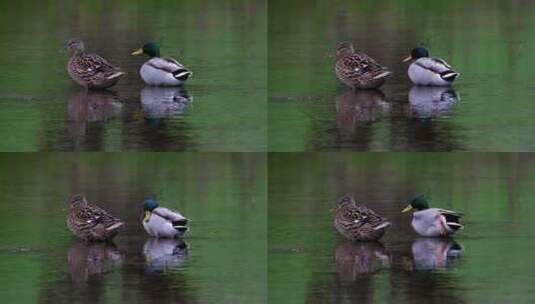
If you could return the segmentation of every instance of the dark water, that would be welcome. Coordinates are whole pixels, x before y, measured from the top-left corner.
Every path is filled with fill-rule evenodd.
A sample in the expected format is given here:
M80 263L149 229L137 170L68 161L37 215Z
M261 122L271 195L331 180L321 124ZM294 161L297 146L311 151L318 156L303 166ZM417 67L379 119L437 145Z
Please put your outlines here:
M269 1L268 85L269 89L269 151L359 150L364 151L529 151L535 148L534 130L535 94L531 73L535 60L534 21L532 14L534 3L527 1L416 1L412 0L350 1L317 1L311 6L305 1ZM344 40L353 41L355 46L391 69L394 73L379 91L352 93L336 79L333 69L334 46ZM450 91L439 88L415 91L406 75L407 65L400 62L410 50L421 43L427 44L432 56L442 57L460 72L461 76Z
M535 288L532 283L535 278L535 268L530 261L535 247L533 224L535 208L532 202L535 180L535 156L530 154L501 154L371 153L340 153L307 154L275 153L269 155L269 180L268 269L269 301L273 303L530 303L534 301ZM379 243L349 243L334 230L331 210L338 198L347 193L353 193L355 197L392 221L392 227ZM426 193L434 206L455 210L465 214L465 229L451 240L438 240L422 238L415 234L410 226L410 216L400 212L405 206L405 201L416 193Z
M0 247L0 297L3 303L263 303L266 298L266 156L259 154L163 154L159 153L145 154L19 154L0 154ZM125 221L126 227L114 240L114 245L99 244L87 246L75 240L66 227L66 202L69 196L76 193L85 193L90 201L97 203ZM140 203L144 196L155 192L163 205L180 211L192 220L191 229L183 241L150 239L141 226L142 213Z
M142 150L147 151L262 151L266 149L266 6L264 1L179 1L76 1L23 1L0 4L3 17L0 23L0 125L0 151L69 151L73 150L110 151ZM85 95L84 90L72 82L65 69L69 54L57 52L72 36L84 40L88 52L96 52L128 73L110 92ZM186 83L184 94L155 89L148 94L143 90L145 86L138 74L139 68L147 58L129 55L133 50L150 40L161 42L162 55L176 58L193 71L193 78ZM172 95L187 97L188 102L168 102Z

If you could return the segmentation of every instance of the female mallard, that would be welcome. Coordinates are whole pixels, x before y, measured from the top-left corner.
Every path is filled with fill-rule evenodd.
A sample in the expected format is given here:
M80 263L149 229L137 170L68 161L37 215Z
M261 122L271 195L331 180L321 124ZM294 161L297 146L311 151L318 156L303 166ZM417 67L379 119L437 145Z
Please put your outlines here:
M103 241L108 241L117 235L119 227L123 226L123 222L108 213L104 210L94 205L90 205L84 197L80 195L71 197L69 214L67 218L67 225L70 231L79 239L86 242Z
M159 206L155 199L151 198L144 199L143 208L146 213L142 223L146 232L150 235L157 238L173 238L182 236L188 229L187 224L189 220L178 212Z
M439 58L429 58L429 51L424 47L416 47L411 52L410 56L404 59L403 62L407 62L412 60L416 60L410 64L408 71L409 78L415 85L428 86L448 86L452 84L454 80L458 78L460 74L453 70L453 68L445 61Z
M338 206L335 210L335 214L334 225L339 232L348 239L352 241L372 241L377 240L382 237L386 229L390 226L390 222L362 204L357 204L352 196L345 196L339 201Z
M430 208L427 199L422 194L412 199L409 204L402 212L407 212L413 209L416 209L412 216L412 220L411 224L413 228L419 235L427 237L446 237L452 235L458 230L463 229L463 225L459 224L462 214L450 210L435 208Z
M98 55L94 54L86 54L83 42L77 39L70 39L67 44L67 49L73 53L73 54L68 63L67 68L70 77L78 84L89 89L104 89L115 85L124 74L119 68L115 67L106 60Z
M342 83L350 87L360 89L367 89L376 88L382 85L386 79L391 73L387 68L377 63L375 60L363 53L355 51L352 43L348 42L343 42L338 44L336 52L335 65L335 69L336 75Z
M150 58L148 61L144 63L140 69L140 75L146 84L156 86L177 86L183 84L193 73L190 71L176 60L168 57L160 57L160 51L159 46L155 43L151 42L145 44L143 47L133 52L132 55L147 54Z

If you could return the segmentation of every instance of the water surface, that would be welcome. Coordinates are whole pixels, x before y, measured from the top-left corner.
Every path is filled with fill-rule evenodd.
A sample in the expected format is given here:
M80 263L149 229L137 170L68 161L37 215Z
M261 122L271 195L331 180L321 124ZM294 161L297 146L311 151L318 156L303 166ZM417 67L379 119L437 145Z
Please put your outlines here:
M400 153L340 153L306 154L276 153L269 155L268 262L269 303L529 303L534 301L535 268L530 261L535 246L533 224L535 209L532 203L535 180L535 156L530 154ZM357 199L389 219L393 225L379 243L350 243L333 229L333 215L329 210L335 206L336 200L347 193L352 193ZM432 205L465 213L465 230L449 240L426 239L415 234L410 226L410 215L400 213L406 205L405 201L417 193L425 193L430 197Z
M265 155L257 154L128 153L8 154L4 153L0 158L0 266L3 272L0 281L0 298L6 303L262 303L266 300L266 185ZM77 241L68 230L65 223L68 197L82 192L87 198L122 219L127 224L112 244L96 244L88 246ZM156 240L149 237L141 226L143 212L140 205L144 195L157 194L162 205L178 210L191 219L191 229L183 240Z
M535 5L528 1L415 1L411 0L349 1L316 1L312 6L305 1L270 1L269 10L268 60L269 114L269 151L359 150L364 151L530 151L535 149L534 131L535 93L531 74L535 61L534 20L531 13ZM337 80L333 72L334 50L337 43L346 40L353 41L355 46L391 69L394 73L378 91L352 93ZM442 57L461 73L452 90L446 93L440 89L415 92L406 73L407 65L400 62L412 48L422 43L428 46L432 56Z
M80 1L75 3L63 1L22 1L0 4L4 17L0 22L0 65L2 72L0 79L0 151L122 151L131 150L154 151L264 151L266 143L266 14L264 1L197 1L193 2L161 1ZM72 36L84 40L88 52L97 53L124 70L127 75L105 95L100 93L84 95L84 90L72 82L65 69L69 54L58 52ZM171 96L163 89L144 94L144 84L138 74L138 69L147 58L142 56L130 56L131 52L147 41L160 42L162 56L174 57L194 72L193 76L184 87L188 103L182 103L179 93L173 105L166 96ZM72 109L78 107L88 107L90 111L73 116Z

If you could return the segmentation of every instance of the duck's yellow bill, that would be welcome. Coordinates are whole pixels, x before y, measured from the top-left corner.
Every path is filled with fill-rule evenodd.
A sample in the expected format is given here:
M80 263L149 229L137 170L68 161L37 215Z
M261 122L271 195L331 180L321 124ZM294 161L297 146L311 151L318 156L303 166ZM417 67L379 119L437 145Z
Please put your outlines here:
M412 206L410 205L407 206L407 207L402 210L402 213L408 212L408 211L412 210Z
M409 56L405 58L405 60L404 58L402 62L407 62L411 60L412 60L412 56Z
M144 221L147 222L150 220L151 212L149 211L145 211L145 214Z
M138 55L143 54L143 50L144 49L140 48L136 50L131 53L131 55Z

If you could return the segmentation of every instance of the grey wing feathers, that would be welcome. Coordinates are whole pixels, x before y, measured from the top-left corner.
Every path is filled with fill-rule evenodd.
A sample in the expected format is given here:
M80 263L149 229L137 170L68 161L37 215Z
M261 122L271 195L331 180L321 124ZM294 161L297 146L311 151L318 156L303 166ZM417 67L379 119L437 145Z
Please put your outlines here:
M186 68L175 60L176 59L165 57L167 58L152 58L148 63L148 64L157 69L163 70L170 73L174 73L178 71L183 70Z
M434 72L438 74L441 74L445 72L452 71L450 66L442 60L441 59L433 58L422 58L414 62L418 65L423 68Z
M178 212L164 207L159 207L157 208L152 212L172 222L179 221L187 219Z
M444 209L437 208L437 211L441 213L442 214L448 214L457 216L462 218L463 214L455 211Z

